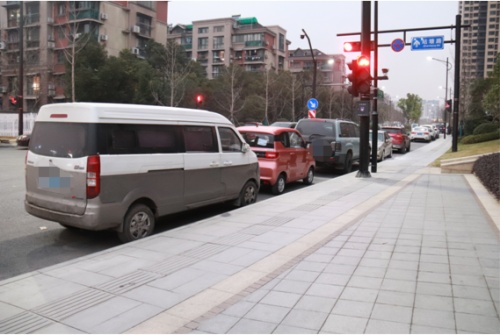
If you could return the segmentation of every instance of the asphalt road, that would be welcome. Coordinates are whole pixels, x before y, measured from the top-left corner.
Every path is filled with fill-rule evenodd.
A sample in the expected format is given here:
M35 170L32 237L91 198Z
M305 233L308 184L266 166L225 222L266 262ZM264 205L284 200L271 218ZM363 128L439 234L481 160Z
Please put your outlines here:
M26 150L0 143L0 281L8 278L100 251L116 246L121 243L114 232L110 231L96 232L64 228L57 223L36 218L26 213L24 209L24 194L25 190L24 175L24 165ZM160 219L156 225L155 234L229 211L234 208L227 205L216 205L168 216ZM335 177L339 175L327 169L320 169L316 174L314 183L319 183ZM273 196L269 189L264 188L260 191L258 201L264 201ZM287 186L285 192L291 192L306 186L299 182ZM420 146L426 144L412 143L412 150L416 150ZM398 158L399 153L394 153L392 160Z

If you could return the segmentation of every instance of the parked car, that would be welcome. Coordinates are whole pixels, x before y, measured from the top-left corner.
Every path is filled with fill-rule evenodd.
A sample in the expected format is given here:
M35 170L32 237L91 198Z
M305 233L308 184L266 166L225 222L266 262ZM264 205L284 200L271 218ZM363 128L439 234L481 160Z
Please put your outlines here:
M301 135L297 130L291 128L283 127L259 126L260 127L244 126L237 128L245 140L250 146L257 156L260 169L260 180L262 185L267 185L271 186L273 194L278 195L284 192L286 184L300 180L307 185L313 184L315 169L315 163L311 150Z
M31 136L30 134L24 134L17 137L16 142L18 147L28 147L29 145L30 140Z
M279 121L273 123L269 126L280 127L284 127L291 128L295 129L297 122Z
M411 134L411 140L414 141L421 141L430 142L431 140L431 135L430 131L428 127L420 126L421 127L416 127L412 129Z
M296 129L301 133L305 140L311 143L314 157L317 166L330 166L343 172L348 173L352 171L352 165L359 162L360 147L359 138L359 126L355 123L347 120L331 119L322 119L317 118L313 119L302 119L298 121Z
M392 140L393 149L397 150L403 154L411 150L411 140L404 127L394 126L384 126L379 130L387 131Z
M377 161L383 161L386 157L391 158L392 156L393 147L392 143L392 139L386 131L383 131L379 130L378 132L377 143ZM373 148L372 147L372 132L370 129L369 138L370 148ZM371 153L371 149L370 150Z
M422 125L422 126L427 128L431 137L431 141L433 141L437 138L436 133L436 131L432 125Z

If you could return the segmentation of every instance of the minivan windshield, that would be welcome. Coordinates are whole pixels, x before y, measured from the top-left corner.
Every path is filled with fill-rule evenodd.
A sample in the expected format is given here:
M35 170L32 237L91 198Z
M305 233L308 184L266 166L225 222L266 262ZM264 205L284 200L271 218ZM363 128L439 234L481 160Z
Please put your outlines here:
M45 156L69 158L78 158L96 154L95 141L91 140L94 136L89 136L91 124L83 123L71 123L49 122L37 122L32 133L29 148L33 153Z

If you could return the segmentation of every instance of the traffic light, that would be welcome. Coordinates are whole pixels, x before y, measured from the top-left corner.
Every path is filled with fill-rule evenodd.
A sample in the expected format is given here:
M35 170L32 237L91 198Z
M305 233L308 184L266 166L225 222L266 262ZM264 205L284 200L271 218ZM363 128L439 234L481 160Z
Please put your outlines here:
M357 88L360 94L366 95L370 94L372 76L370 74L370 59L366 56L362 55L357 58L357 68L358 72L357 77Z
M343 46L344 46L344 52L359 52L361 49L361 42L345 42Z
M452 107L452 100L450 99L448 100L446 100L445 103L445 111L451 113Z
M13 106L19 108L21 108L23 103L23 97L21 96L11 96L13 95L9 96L9 100L12 107Z
M203 96L201 94L197 94L195 98L196 104L198 108L203 104Z
M361 55L356 59L347 64L349 68L352 72L347 75L348 80L353 84L347 88L348 92L354 97L358 97L359 94L366 95L370 94L371 84L371 80L373 79L370 74L370 61L368 57Z

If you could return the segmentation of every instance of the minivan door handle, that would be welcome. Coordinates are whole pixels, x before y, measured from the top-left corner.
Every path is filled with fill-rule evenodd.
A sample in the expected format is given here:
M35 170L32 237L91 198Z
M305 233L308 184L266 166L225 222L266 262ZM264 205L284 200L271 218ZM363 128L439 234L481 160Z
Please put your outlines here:
M219 162L214 161L210 163L209 166L212 167L218 167L219 166Z
M224 161L223 164L225 166L231 166L233 164L232 161Z

